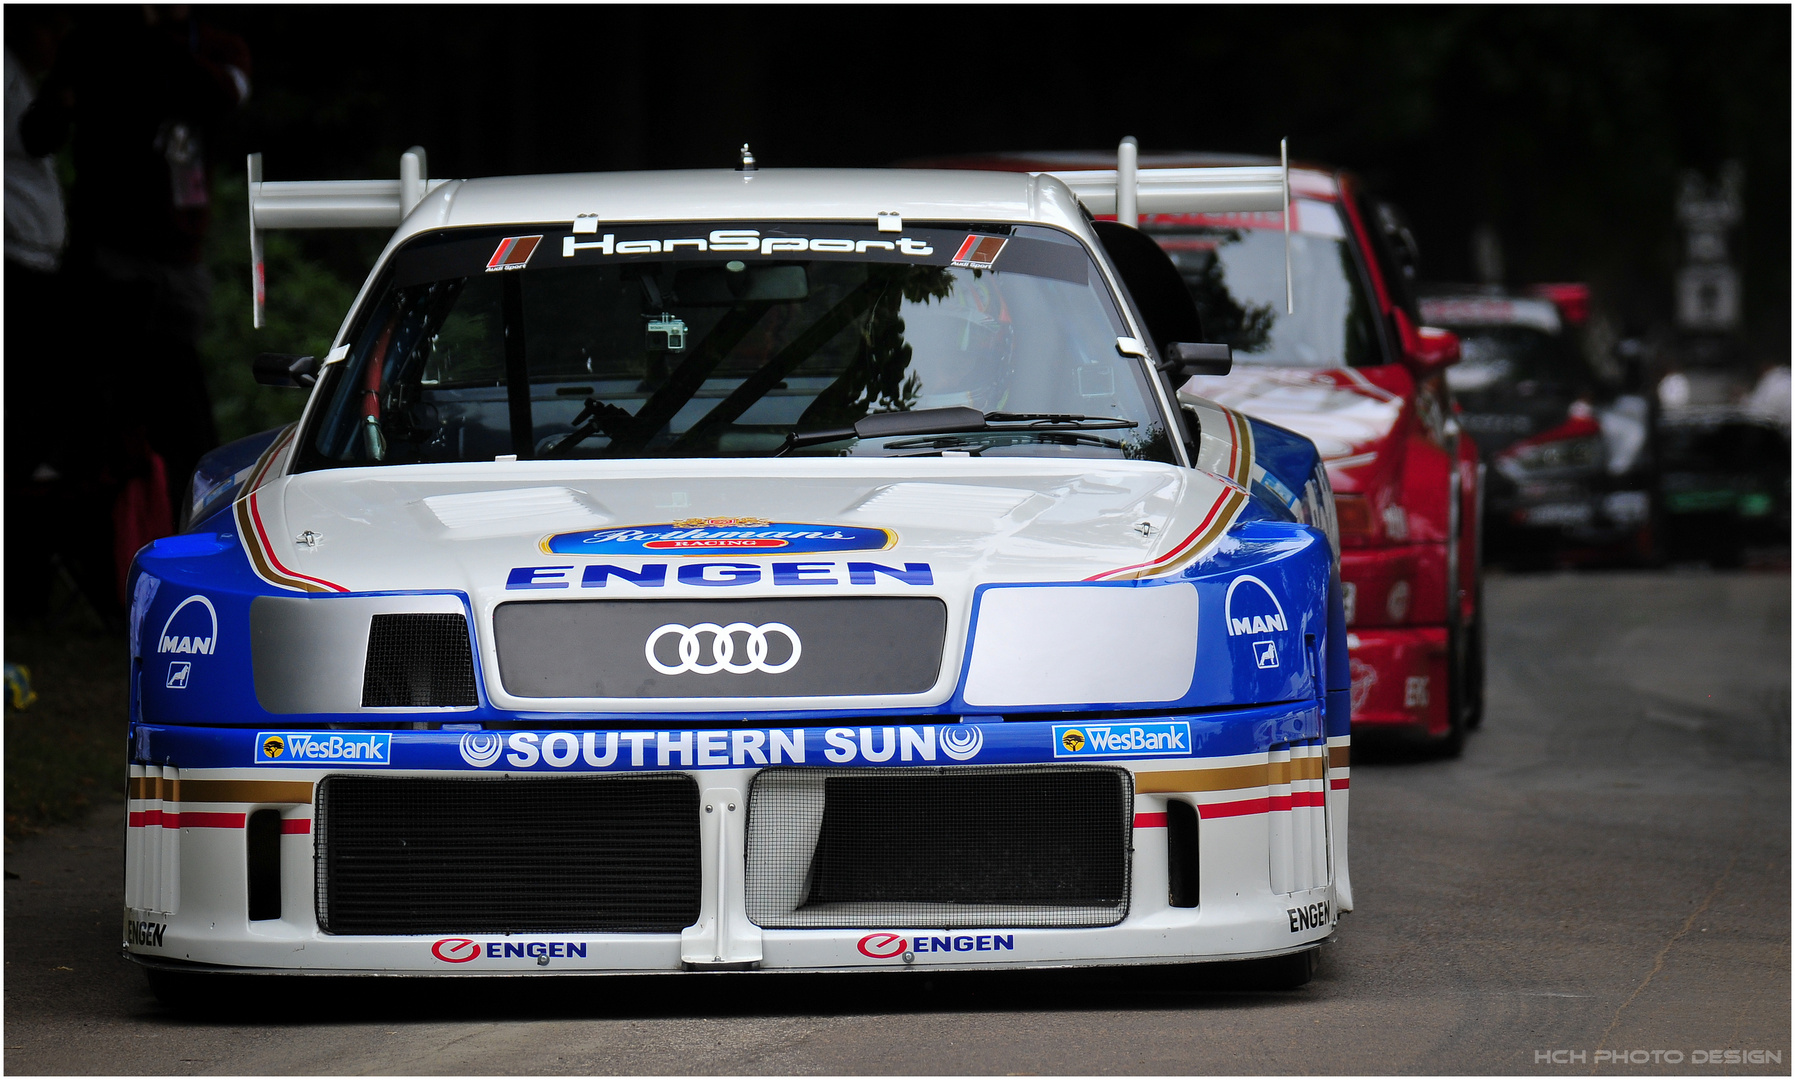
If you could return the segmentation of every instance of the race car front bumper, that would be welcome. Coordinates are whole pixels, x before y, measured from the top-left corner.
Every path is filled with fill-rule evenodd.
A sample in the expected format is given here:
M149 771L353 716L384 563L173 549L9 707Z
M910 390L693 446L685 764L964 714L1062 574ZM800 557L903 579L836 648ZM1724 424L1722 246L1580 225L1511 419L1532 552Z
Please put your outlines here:
M143 964L261 972L450 975L1097 965L1247 959L1304 950L1331 935L1344 901L1349 739L1325 736L1315 701L1184 717L876 727L863 717L829 728L786 728L778 741L723 732L282 732L138 725L130 785L124 949ZM1081 797L1095 810L1065 813ZM531 806L560 812L519 818Z

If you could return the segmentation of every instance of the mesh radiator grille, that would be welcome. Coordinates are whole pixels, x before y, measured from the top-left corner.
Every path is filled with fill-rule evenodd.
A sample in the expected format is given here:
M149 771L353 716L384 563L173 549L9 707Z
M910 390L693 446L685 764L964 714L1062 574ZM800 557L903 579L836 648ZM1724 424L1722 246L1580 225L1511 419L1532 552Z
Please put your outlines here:
M1125 770L1053 766L1047 768L769 769L758 773L751 792L748 826L746 896L750 920L769 928L1104 926L1122 921L1128 906L1133 786Z
M420 707L467 706L477 705L470 643L465 616L457 613L372 615L364 673L362 707Z
M697 920L700 900L700 860L697 782L685 773L527 779L330 776L320 784L316 817L319 926L334 934L391 934L542 932L550 931L677 932Z

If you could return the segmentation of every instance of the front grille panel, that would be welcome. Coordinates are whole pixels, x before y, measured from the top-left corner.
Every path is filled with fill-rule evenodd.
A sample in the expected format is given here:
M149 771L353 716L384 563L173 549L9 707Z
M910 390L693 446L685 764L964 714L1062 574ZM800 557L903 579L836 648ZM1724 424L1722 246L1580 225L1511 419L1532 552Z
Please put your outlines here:
M473 706L477 704L470 643L465 616L457 613L373 614L369 633L362 692L362 707L422 707Z
M570 600L507 602L494 609L493 624L500 678L507 693L524 698L675 698L849 696L925 693L940 676L947 625L947 606L939 598L860 596L721 600ZM726 644L719 640L723 628L732 628Z
M1119 923L1127 911L1133 796L1131 778L1123 769L1063 767L1040 768L770 769L758 773L750 796L746 898L750 920L769 928L1104 926Z
M697 783L689 774L659 773L651 775L525 779L330 776L320 783L316 815L318 922L326 932L346 935L537 932L677 932L697 920L700 901L700 850Z

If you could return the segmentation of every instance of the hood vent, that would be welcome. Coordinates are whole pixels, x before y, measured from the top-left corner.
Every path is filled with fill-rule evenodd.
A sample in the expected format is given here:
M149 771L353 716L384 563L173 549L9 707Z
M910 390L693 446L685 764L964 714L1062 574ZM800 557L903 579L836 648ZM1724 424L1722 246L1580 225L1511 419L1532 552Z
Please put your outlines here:
M465 615L446 613L373 614L369 635L362 690L362 707L452 707L477 705L470 640Z

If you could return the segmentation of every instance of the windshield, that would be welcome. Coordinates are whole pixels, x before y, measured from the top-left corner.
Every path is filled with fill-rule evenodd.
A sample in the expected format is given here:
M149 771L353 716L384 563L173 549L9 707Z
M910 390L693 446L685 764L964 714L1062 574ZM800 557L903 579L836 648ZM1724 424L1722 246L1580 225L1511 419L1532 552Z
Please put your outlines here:
M305 440L300 468L524 458L604 458L820 455L976 454L1174 459L1140 362L1116 351L1124 327L1085 247L1070 235L1040 227L908 227L900 236L868 225L715 223L580 228L459 231L421 237L393 256L382 290L353 334L347 360L330 366L325 403ZM1014 424L928 437L796 438L850 426L871 414L950 408L989 414L1052 414L1052 430L1019 430ZM1067 416L1122 421L1088 433Z
M1180 271L1198 307L1207 340L1231 344L1236 363L1313 368L1361 366L1380 363L1373 309L1348 244L1345 226L1333 204L1296 199L1296 227L1290 235L1290 277L1294 292L1294 315L1286 311L1285 236L1280 212L1148 216L1141 227L1158 241Z

